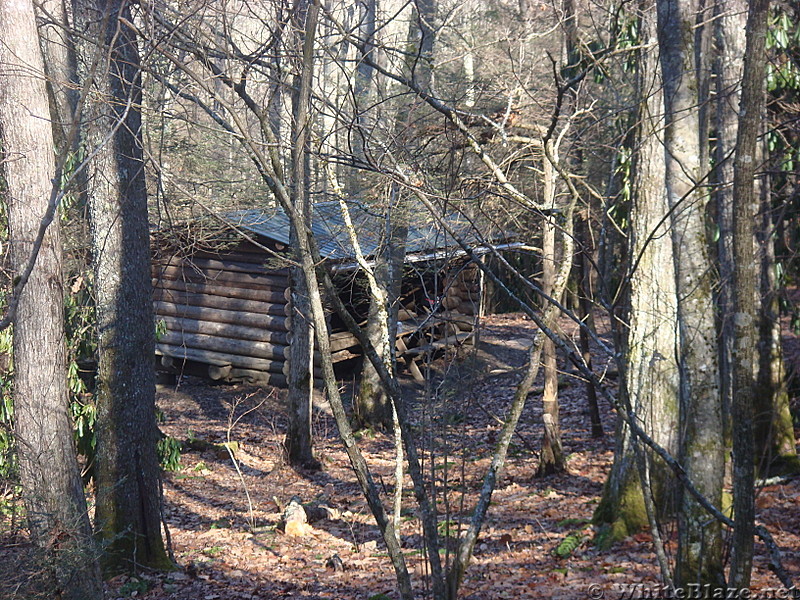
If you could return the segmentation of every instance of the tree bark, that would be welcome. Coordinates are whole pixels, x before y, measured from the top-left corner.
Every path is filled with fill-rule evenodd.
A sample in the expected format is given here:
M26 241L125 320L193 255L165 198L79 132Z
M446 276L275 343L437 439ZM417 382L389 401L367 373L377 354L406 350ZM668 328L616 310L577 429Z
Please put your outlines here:
M555 344L549 337L543 340L542 353L542 365L544 380L544 385L542 401L543 437L539 464L537 470L537 476L544 476L565 471L566 463L562 448L559 422L558 381ZM555 288L557 254L556 249L556 225L550 216L544 218L542 236L542 272L541 287L545 296L551 296L560 302L561 296L553 296L555 291L564 292ZM555 166L545 157L543 166L544 192L546 207L555 208L556 186ZM561 313L557 310L552 316L554 324ZM546 308L549 303L547 299L541 299ZM572 260L571 256L564 256L563 260Z
M64 0L45 0L37 5L40 40L47 78L55 142L60 152L78 151L78 136L73 134L70 140L70 132L80 96L77 79L77 60L74 43L69 33L69 25Z
M730 443L731 414L730 410L733 391L731 362L734 336L733 331L732 282L734 266L733 257L733 209L734 149L736 142L737 114L741 89L742 61L745 48L745 31L747 4L746 0L732 0L725 3L717 3L717 8L720 13L714 24L715 33L716 75L716 133L714 183L713 197L716 211L716 223L719 230L719 238L716 246L717 260L721 285L717 292L718 317L720 333L719 355L720 359L720 392L725 423L726 445Z
M313 344L312 315L309 294L308 282L300 267L292 267L291 274L292 337L289 348L288 405L289 421L285 444L289 464L303 468L316 470L322 467L313 454L312 420L313 396ZM293 18L296 48L301 59L295 76L292 94L292 124L291 165L292 169L291 200L305 227L310 229L312 216L310 196L310 168L308 148L310 121L308 116L314 64L313 51L317 22L308 18L308 2L302 0L296 4ZM307 234L292 230L292 245L298 263L301 258L297 253L299 241L298 236Z
M664 125L661 80L657 67L658 58L654 51L645 49L640 52L637 67L639 106L636 117L638 125L633 156L633 173L628 254L632 263L626 278L628 282L627 314L628 328L623 332L624 372L621 376L622 388L619 395L637 416L647 434L673 455L677 454L679 406L678 366L675 357L676 344L676 299L672 242L669 236L669 222L664 220L669 210L666 192L662 137ZM595 514L595 521L611 524L609 543L631 534L649 524L643 493L652 494L658 517L675 512L674 480L668 468L652 453L647 452L650 488L643 491L638 471L635 441L621 417L618 422L614 461L601 501ZM648 45L655 40L655 17L652 4L644 3L639 28L642 42Z
M15 436L21 482L30 531L48 566L45 571L51 579L53 596L74 600L102 598L102 588L72 434L66 374L66 350L64 344L61 240L58 224L51 224L44 233L35 265L23 289L15 289L20 295L14 322L13 356L15 373L13 389ZM56 207L57 193L50 179L57 180L52 132L41 50L38 44L33 4L25 0L1 0L0 5L0 30L4 32L0 50L0 135L3 145L0 163L3 167L13 269L19 276L25 269L41 227L47 226L47 213Z
M386 363L395 371L395 342L397 330L398 300L401 290L402 273L405 260L409 215L402 189L395 183L390 183L383 210L385 217L384 239L377 256L374 272L377 285L381 287L386 300L386 306L376 306L376 295L371 295L367 326L367 335ZM433 25L436 9L436 0L419 0L414 6L417 18L410 22L408 36L410 42L416 42L417 57L412 57L411 75L423 89L429 89L433 78L432 61L435 37ZM356 414L360 425L392 428L392 410L390 400L382 386L379 375L372 365L365 360L356 401ZM409 154L409 146L414 144L407 131L412 107L420 103L415 97L411 102L401 103L394 118L394 143L399 154ZM367 72L374 70L365 64L360 68L359 77L365 81ZM368 51L374 47L371 36L365 47L364 59L371 58ZM367 18L375 18L368 10Z
M705 99L699 97L699 83L695 65L695 26L699 8L697 0L658 0L658 26L666 124L664 135L667 192L671 214L671 226L676 280L678 325L680 338L679 349L681 413L681 457L688 476L713 505L721 507L724 467L723 421L719 389L718 361L712 292L713 282L704 220L707 198L702 189L706 165L700 163L701 145L699 107ZM691 583L724 587L721 527L690 494L683 493L679 522L679 543L676 585L682 588Z
M126 0L93 0L79 3L75 10L82 20L82 33L98 43L83 45L84 78L91 78L92 98L84 124L84 146L96 153L91 163L88 193L98 340L97 406L96 529L104 545L103 567L109 572L134 571L140 568L167 569L174 568L166 552L161 533L161 474L156 448L159 435L155 419L155 328L153 314L147 198L142 144L141 99L141 78L136 36L124 23L133 20ZM95 74L87 69L100 57Z
M754 248L754 224L759 204L755 184L757 173L758 137L760 133L764 99L764 74L766 70L765 42L769 0L755 0L749 3L741 99L735 152L733 190L733 326L732 379L733 389L731 409L734 486L733 508L735 516L729 585L738 590L749 589L752 568L755 518L753 413L758 333L755 294L758 289Z
M578 241L580 245L580 251L575 258L575 267L577 282L577 313L584 326L579 328L579 338L581 354L588 368L592 370L592 361L588 329L594 330L594 322L592 308L592 268L591 259L594 247L590 226L592 215L592 202L587 200L585 214L578 217ZM565 64L573 68L579 59L579 43L578 23L580 13L578 0L564 0L564 36ZM590 419L592 437L600 438L604 436L596 389L592 381L586 380L587 402ZM577 174L585 175L583 144L580 133L576 132L572 134L575 150L569 157L572 171ZM566 110L572 116L578 109L578 90L574 88L569 93L569 104Z
M761 250L760 265L760 305L758 317L759 332L757 390L754 400L754 437L756 441L755 456L758 471L765 475L777 472L797 472L800 468L795 442L794 428L782 350L779 291L776 275L776 264L773 215L768 183L764 182L762 186L764 197L761 208L761 221L757 234L758 246Z

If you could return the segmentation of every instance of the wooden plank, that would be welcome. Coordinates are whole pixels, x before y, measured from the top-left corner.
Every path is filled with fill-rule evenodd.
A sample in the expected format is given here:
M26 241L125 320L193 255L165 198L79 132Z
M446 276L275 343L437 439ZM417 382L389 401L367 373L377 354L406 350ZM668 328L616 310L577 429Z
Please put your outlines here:
M420 382L424 382L425 379L417 364L416 357L409 354L408 349L402 337L398 337L396 340L396 345L397 353L401 360L405 362L414 380Z
M153 278L153 289L159 289L196 294L208 294L212 296L221 296L225 298L240 298L244 300L254 300L258 302L270 302L276 304L286 304L283 291L268 287L256 289L252 287L248 288L231 285L215 285L211 283L199 283L177 279L165 279Z
M198 333L235 339L262 342L270 342L284 345L288 344L288 331L274 331L261 327L249 327L236 324L218 322L207 320L201 320L169 316L161 316L168 330L183 333Z
M282 373L284 361L257 358L182 346L175 346L159 342L156 346L157 353L174 358L193 361L211 365L222 366L229 365L236 368L250 369L273 373Z
M404 321L417 318L418 314L408 309L402 308L398 310L398 321Z
M283 361L285 357L285 350L288 346L264 342L246 341L208 335L169 331L158 339L158 343L174 346L180 346L228 354Z
M157 301L154 304L154 312L161 317L169 316L224 323L267 329L271 331L282 332L288 332L288 318L282 315L269 315L262 312L246 311L243 306L240 310L230 310L222 307L204 306L197 306L180 303ZM238 304L229 305L232 309Z

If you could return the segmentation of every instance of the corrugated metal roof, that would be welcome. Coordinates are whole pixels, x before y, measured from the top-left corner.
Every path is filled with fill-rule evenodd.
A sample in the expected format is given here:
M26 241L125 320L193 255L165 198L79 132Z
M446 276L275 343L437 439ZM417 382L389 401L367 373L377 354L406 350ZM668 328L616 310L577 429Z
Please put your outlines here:
M334 260L353 260L355 256L343 219L339 203L335 201L313 204L312 229L323 257ZM268 209L249 209L226 214L225 218L235 225L257 236L273 240L288 245L290 228L289 219L280 207ZM407 244L407 254L427 253L459 246L456 242L422 206L409 216L409 230ZM360 203L349 200L347 204L364 256L373 257L385 238L385 219L379 211L372 211ZM462 216L452 214L445 217L446 222L462 240L471 245L478 245L478 241L472 225Z

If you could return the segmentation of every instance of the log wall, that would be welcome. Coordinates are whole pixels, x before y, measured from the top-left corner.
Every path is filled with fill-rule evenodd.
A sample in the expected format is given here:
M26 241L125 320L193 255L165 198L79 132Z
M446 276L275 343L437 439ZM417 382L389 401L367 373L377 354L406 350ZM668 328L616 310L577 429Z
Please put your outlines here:
M285 386L286 357L289 340L288 270L268 267L266 254L244 243L223 255L199 254L190 258L166 258L153 264L154 307L156 318L165 330L157 339L156 350L162 357L162 365L179 370L185 360L204 365L211 379L244 380Z
M288 373L288 347L291 337L291 317L288 270L268 267L266 254L248 243L244 243L221 255L198 254L189 258L166 258L153 264L154 306L157 322L161 322L162 332L155 345L163 366L171 370L180 370L188 363L194 373L201 372L216 380L247 381L285 387ZM480 272L473 265L450 269L451 275L445 276L440 310L430 319L427 302L411 297L401 300L398 355L418 356L428 349L440 349L472 340L476 319L480 311ZM335 362L357 357L361 354L356 338L348 332L335 328L331 335L331 348ZM318 357L315 357L315 379L321 380Z

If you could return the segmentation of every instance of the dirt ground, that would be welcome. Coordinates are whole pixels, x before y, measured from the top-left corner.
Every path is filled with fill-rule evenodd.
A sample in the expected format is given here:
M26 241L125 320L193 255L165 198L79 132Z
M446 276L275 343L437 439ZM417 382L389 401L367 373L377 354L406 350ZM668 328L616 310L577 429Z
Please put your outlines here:
M178 572L116 578L108 583L109 598L130 598L198 600L303 598L348 599L398 598L392 568L338 438L328 405L320 394L314 413L315 445L324 470L316 473L296 472L282 460L281 445L286 425L281 391L245 385L214 385L188 377L175 386L159 388L158 404L164 415L162 431L181 440L237 443L235 461L220 447L183 453L180 470L167 474L165 482L165 516ZM569 473L540 479L534 477L541 434L541 381L530 395L460 595L466 600L517 598L622 598L633 584L657 585L658 573L649 534L642 532L602 553L592 545L593 530L589 522L598 501L613 452L614 413L606 403L601 403L605 438L591 438L583 383L568 372L560 375L561 426ZM426 472L435 478L438 505L443 514L440 533L455 532L466 522L484 474L498 429L519 379L534 325L517 313L490 317L482 330L478 353L466 345L456 355L437 359L433 375L424 386L405 380L423 448ZM796 579L800 577L800 479L794 477L759 489L758 520L768 527L784 552L784 565ZM280 532L281 507L295 495L304 502L323 501L336 509L337 518L314 522L312 532L298 538ZM420 525L407 476L401 540L416 586L426 586ZM394 489L392 438L382 433L360 432L360 446L388 498ZM763 546L757 545L753 590L777 589L781 585L768 568ZM569 557L559 558L553 553L569 535L578 545ZM800 360L800 343L789 335L786 354ZM616 374L607 364L594 364L611 386ZM565 323L565 335L571 340L577 333ZM344 569L331 568L334 555L340 559ZM674 552L674 534L668 548Z

